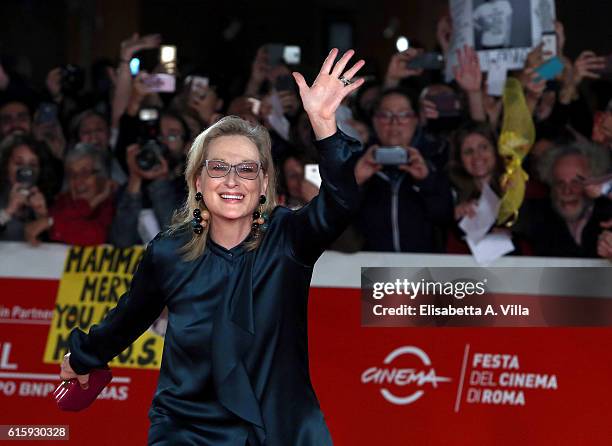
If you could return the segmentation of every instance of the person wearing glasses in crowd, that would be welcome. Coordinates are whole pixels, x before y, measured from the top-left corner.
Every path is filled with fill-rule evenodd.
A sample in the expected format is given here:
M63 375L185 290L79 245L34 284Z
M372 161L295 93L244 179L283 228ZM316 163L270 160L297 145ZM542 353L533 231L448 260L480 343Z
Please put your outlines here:
M167 305L169 314L158 387L149 415L151 422L148 441L150 445L196 444L221 446L225 445L316 446L333 444L310 381L308 363L307 300L314 262L347 225L359 204L359 191L352 171L361 145L338 130L334 114L342 100L364 82L353 78L365 62L361 60L345 71L354 51L348 51L336 63L337 49L331 50L311 88L300 73L294 73L304 107L311 121L321 158L322 187L318 196L296 212L276 206L275 173L271 158L270 139L267 129L232 116L221 119L197 137L189 152L185 177L190 191L174 226L151 241L133 278L130 291L123 296L114 310L87 334L75 329L69 337L70 352L61 364L61 379L77 378L85 387L91 369L102 367L143 333Z
M66 154L65 161L65 181L67 190L59 194L47 213L26 225L26 232L29 242L35 245L40 242L39 235L49 230L49 239L71 245L97 245L106 243L114 212L114 191L117 185L109 178L105 156L96 146L84 143L79 143Z
M384 92L375 108L373 124L378 143L369 147L355 166L355 176L358 184L362 186L362 201L357 224L365 239L364 250L375 251L416 252L440 252L443 246L441 226L452 221L452 197L448 180L433 164L424 158L419 150L411 145L419 122L408 93L400 89L392 89ZM400 147L407 152L407 163L395 165L382 165L376 161L376 150L383 147Z

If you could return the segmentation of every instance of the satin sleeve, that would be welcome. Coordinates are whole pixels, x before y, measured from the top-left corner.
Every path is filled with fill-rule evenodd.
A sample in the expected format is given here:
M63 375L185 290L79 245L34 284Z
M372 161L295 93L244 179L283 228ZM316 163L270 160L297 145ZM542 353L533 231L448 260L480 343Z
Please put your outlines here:
M165 300L156 279L156 271L154 257L155 239L148 246L134 275L129 289L119 300L116 307L110 311L100 323L91 327L88 334L78 329L74 329L69 335L70 365L77 374L87 374L91 369L105 367L107 363L134 342L155 320L161 313L165 305Z
M338 130L335 134L322 140L315 142L320 155L320 162L319 166L322 182L319 194L310 202L292 214L289 220L289 229L291 252L292 256L300 263L311 266L337 237L344 231L359 207L360 198L359 189L354 176L354 167L362 151L362 146L360 142Z

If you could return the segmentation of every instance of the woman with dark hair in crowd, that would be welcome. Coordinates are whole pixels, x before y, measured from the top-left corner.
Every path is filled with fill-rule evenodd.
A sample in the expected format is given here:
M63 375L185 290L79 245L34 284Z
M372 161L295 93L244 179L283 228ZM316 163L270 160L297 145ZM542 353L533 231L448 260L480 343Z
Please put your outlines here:
M475 217L477 203L485 186L490 187L500 198L502 193L500 179L504 169L504 163L497 150L497 138L489 124L471 122L466 124L456 131L452 137L451 152L449 163L449 176L451 180L455 202L454 211L454 218L457 223L465 217ZM464 235L458 225L454 225L448 235L447 244L447 253L469 253L469 248L462 240Z
M484 185L488 185L496 194L501 195L500 177L504 170L504 163L497 150L496 136L489 125L481 123L468 123L454 133L449 164L450 178L454 187L455 197L455 221L467 216L474 216L476 202L479 198Z
M418 124L418 117L409 94L400 89L392 89L383 93L376 106L373 118L374 128L378 143L369 147L356 165L355 174L358 184L362 185L363 197L358 222L358 226L365 239L364 250L377 251L416 252L440 252L444 248L438 229L446 225L452 217L452 199L447 178L412 144ZM384 166L376 161L376 151L383 147L400 148L406 151L407 163Z
M0 147L0 240L24 241L26 237L25 231L26 223L36 219L48 217L47 206L59 189L60 184L55 172L51 166L51 153L45 145L25 135L17 134L4 139Z
M342 100L364 82L351 80L363 64L363 60L344 71L354 51L349 51L336 63L336 48L328 56L311 88L300 74L294 73L305 109L309 113L321 155L322 186L318 196L297 212L276 206L275 176L269 134L264 128L234 117L223 118L197 137L190 151L185 176L190 191L173 229L156 237L148 246L128 292L100 324L91 328L88 335L76 329L69 337L70 352L62 363L61 379L77 378L84 386L92 369L102 367L146 330L167 305L169 314L158 388L150 413L149 445L186 444L240 446L332 445L332 441L311 384L308 369L307 300L314 262L346 226L358 205L358 190L353 173L354 158L361 145L337 130L335 112Z

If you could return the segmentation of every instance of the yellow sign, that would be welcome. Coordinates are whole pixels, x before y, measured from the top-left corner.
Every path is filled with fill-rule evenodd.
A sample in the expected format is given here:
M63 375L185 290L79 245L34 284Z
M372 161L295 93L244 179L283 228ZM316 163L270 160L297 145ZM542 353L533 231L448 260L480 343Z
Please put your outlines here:
M142 257L144 251L143 247L119 248L110 246L78 247L70 247L65 263L63 274L60 281L52 322L47 341L44 358L45 363L59 363L68 351L68 336L75 327L85 332L92 326L99 323L109 311L115 307L119 299L129 288L132 276ZM130 346L110 362L110 366L150 369L158 369L162 361L163 338L149 329Z

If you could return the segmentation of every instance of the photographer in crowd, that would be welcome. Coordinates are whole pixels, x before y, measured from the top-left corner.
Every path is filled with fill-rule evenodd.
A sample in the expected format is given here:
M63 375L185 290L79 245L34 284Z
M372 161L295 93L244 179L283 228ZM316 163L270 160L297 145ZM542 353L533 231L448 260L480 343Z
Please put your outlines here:
M391 89L383 93L375 109L373 119L375 133L378 143L369 147L354 167L357 184L362 185L362 203L357 224L365 239L364 250L406 252L442 252L441 227L447 224L452 217L452 201L449 184L443 173L436 170L433 164L427 161L415 146L411 145L418 123L418 116L408 95L400 89Z
M5 138L0 145L0 240L21 241L26 240L26 225L31 221L47 217L47 203L51 202L60 185L54 171L50 167L50 153L43 143L39 143L27 135L14 134Z

